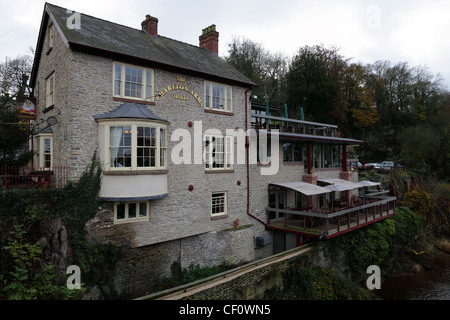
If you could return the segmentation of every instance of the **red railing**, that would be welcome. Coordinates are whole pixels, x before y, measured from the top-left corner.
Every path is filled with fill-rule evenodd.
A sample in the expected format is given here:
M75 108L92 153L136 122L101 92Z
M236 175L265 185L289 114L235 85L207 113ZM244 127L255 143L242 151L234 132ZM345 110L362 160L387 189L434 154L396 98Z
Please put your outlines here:
M0 166L0 190L15 189L32 189L61 188L65 186L67 182L67 166L55 166L48 168L34 168L27 166Z

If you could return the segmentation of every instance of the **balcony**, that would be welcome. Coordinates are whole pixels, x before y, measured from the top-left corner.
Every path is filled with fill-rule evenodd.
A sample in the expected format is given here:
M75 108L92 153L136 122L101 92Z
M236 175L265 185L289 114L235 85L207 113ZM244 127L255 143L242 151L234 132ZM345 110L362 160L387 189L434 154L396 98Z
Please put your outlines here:
M267 228L275 230L289 232L316 238L327 239L343 234L389 217L395 214L396 197L389 196L387 191L368 193L361 197L350 196L332 200L334 204L315 208L309 200L306 206L299 208L293 208L267 207L266 210L268 219Z
M65 186L67 182L67 167L63 166L55 166L44 168L34 168L27 166L0 166L0 191L10 189L48 189L61 188Z
M252 113L251 120L251 128L257 130L267 130L268 134L272 134L272 130L278 130L278 136L284 140L298 140L319 141L324 141L347 144L359 144L364 141L341 137L340 131L336 125L313 122L288 118Z

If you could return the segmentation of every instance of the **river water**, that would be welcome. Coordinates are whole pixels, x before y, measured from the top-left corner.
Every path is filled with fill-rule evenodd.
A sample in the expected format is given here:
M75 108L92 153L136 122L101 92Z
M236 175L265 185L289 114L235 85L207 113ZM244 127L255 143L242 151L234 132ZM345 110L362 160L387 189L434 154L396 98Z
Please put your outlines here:
M416 274L405 274L392 276L383 282L381 287L380 294L381 298L385 300L450 300L450 254L441 254L432 258L424 259L421 264L428 267Z

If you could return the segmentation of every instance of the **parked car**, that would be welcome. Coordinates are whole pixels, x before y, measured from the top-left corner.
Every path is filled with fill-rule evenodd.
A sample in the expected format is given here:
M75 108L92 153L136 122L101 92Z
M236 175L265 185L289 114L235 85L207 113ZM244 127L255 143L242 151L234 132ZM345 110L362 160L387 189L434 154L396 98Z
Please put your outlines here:
M364 166L365 168L370 169L380 169L382 168L381 164L377 163L366 163Z
M347 166L350 166L351 171L359 169L364 167L358 159L351 159L347 160Z
M394 162L390 161L384 161L379 164L383 167L381 168L388 169L393 169L394 167Z

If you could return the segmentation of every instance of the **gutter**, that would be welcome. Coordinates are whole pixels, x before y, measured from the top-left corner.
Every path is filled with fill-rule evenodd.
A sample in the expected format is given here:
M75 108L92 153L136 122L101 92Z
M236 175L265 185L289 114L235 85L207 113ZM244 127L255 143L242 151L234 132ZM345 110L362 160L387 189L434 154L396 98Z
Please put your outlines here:
M246 137L246 145L245 143L246 151L246 155L247 175L247 215L255 219L261 223L265 226L268 224L264 222L255 216L250 213L250 208L249 210L250 204L250 183L249 178L250 180L250 174L249 169L250 171L249 164L249 139L247 134ZM247 131L248 129L248 102L247 93L252 90L252 88L245 91L245 125Z

